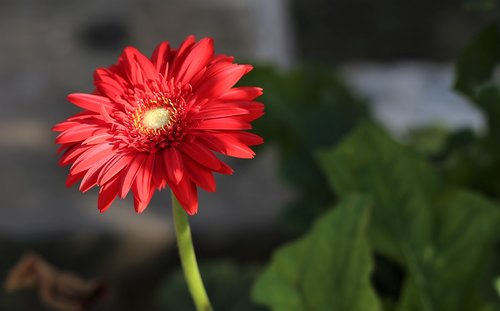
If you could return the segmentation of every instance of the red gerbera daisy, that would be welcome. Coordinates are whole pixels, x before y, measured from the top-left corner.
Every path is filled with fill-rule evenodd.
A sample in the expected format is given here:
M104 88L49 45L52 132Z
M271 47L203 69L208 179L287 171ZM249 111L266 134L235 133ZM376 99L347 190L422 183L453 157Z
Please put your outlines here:
M198 207L197 186L213 193L216 188L213 173L232 174L232 169L216 157L213 152L240 158L252 158L255 154L248 146L262 144L262 137L244 131L252 128L250 122L263 115L263 104L253 100L263 93L260 87L233 87L240 78L251 70L253 66L235 64L232 57L224 55L214 55L213 40L207 37L197 42L191 35L177 49L171 49L168 42L160 43L150 59L132 47L127 47L120 56L117 64L96 70L94 77L95 91L91 94L74 93L68 96L68 100L84 110L55 126L54 131L60 132L55 142L61 145L59 152L64 151L60 160L61 165L71 164L67 187L81 180L80 190L84 192L95 186L99 186L98 208L102 212L108 208L117 196L124 198L131 189L134 196L135 210L140 213L147 207L155 191L169 186L187 213L196 214Z

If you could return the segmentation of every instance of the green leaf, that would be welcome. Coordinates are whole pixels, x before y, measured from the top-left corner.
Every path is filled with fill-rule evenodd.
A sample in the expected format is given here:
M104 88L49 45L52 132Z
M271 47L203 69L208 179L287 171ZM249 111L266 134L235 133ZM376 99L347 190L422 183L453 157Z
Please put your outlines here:
M366 235L369 217L369 200L361 196L351 196L343 201L334 209L322 217L305 237L279 249L274 255L271 263L258 279L253 288L253 296L255 301L266 305L275 311L306 311L311 310L346 311L373 311L381 309L380 304L371 285L369 280L372 269L372 262L369 245Z
M431 233L427 229L432 219L431 208L426 193L431 193L438 189L439 183L437 178L426 164L417 154L393 141L388 135L377 127L369 123L365 123L360 126L338 147L319 153L319 159L330 183L341 197L355 192L373 195L374 207L370 229L373 242L376 249L405 266L410 273L412 283L417 287L424 310L433 310L431 292L432 280L425 278L422 250L426 249L431 242Z
M447 307L454 310L473 310L484 302L479 293L479 285L485 274L487 264L491 258L492 252L500 223L500 211L496 204L475 193L463 190L450 190L443 193L438 203L436 222L440 226L436 226L435 255L432 259L433 266L432 273L439 282L434 293L441 307ZM491 279L486 282L491 284Z
M437 203L435 224L440 224L434 228L435 238L432 247L428 249L425 257L427 277L433 280L432 289L435 310L494 310L491 304L486 301L480 293L480 284L485 275L485 268L491 256L495 237L500 219L497 206L485 199L471 192L460 190L451 190L444 193ZM413 310L407 306L416 306L414 302L418 296L411 284L406 284L405 293L400 306L400 310Z
M420 270L418 254L414 250L425 248L430 240L430 234L426 228L431 219L431 208L425 194L437 191L439 187L439 179L418 154L396 143L384 132L379 128L369 123L363 123L350 134L338 147L320 152L318 157L328 180L334 189L341 197L356 192L373 195L376 206L372 219L373 224L370 229L375 247L391 258L401 263L407 260L416 263L410 268Z
M476 97L478 89L485 83L490 81L496 64L500 61L500 34L496 25L491 25L479 33L473 40L463 51L456 65L456 78L454 88L473 99Z
M366 122L359 127L336 148L324 151L319 154L319 159L330 183L342 197L354 193L369 194L373 200L372 219L369 230L375 249L384 255L394 259L406 270L407 275L398 310L402 311L479 310L489 310L490 306L480 294L481 283L484 272L478 267L483 267L493 250L493 239L498 230L500 220L498 208L487 200L473 193L456 190L446 190L436 172L414 151L395 142L384 131Z

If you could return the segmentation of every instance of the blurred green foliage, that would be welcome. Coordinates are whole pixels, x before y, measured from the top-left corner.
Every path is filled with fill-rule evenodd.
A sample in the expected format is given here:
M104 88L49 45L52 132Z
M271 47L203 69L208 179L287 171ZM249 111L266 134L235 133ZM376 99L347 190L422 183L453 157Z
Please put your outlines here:
M500 34L497 25L490 25L479 33L463 51L456 65L456 78L454 86L455 90L467 97L471 103L483 112L486 120L486 130L480 133L476 133L468 129L462 129L449 135L439 156L441 160L439 164L443 170L449 182L474 189L495 199L500 198L500 143L500 89L495 77L495 69L500 62Z
M334 200L335 196L329 188L314 156L314 151L320 148L331 146L336 143L353 128L358 120L370 117L365 101L355 95L330 68L322 68L306 66L289 71L281 71L271 67L257 67L242 81L241 85L260 85L264 90L264 95L258 99L266 104L266 115L255 122L255 130L266 139L266 146L273 144L278 148L279 154L278 170L285 181L299 193L298 199L288 205L285 221L287 227L296 233L300 233L307 229L313 220L324 211Z
M405 271L404 285L398 301L384 303L386 310L458 310L496 310L500 304L488 300L488 292L482 293L483 284L493 284L493 277L486 276L488 262L493 256L493 246L500 224L500 209L481 195L462 189L447 186L425 159L410 148L397 143L379 128L369 123L364 123L357 128L338 146L319 152L318 160L331 185L344 201L356 194L370 199L372 207L367 231L370 243L363 245L365 251L369 249L392 260ZM349 290L355 284L366 284L368 272L364 258L370 254L355 254L358 243L356 233L360 223L353 222L349 214L339 216L339 221L325 224L330 214L323 215L311 233L304 238L317 248L302 246L302 239L292 248L286 246L277 252L269 267L257 281L254 290L256 301L263 302L273 310L359 310L354 305L346 308L343 302L353 300ZM322 278L318 277L315 290L323 293L316 293L316 299L322 295L332 296L332 288L342 287L335 295L339 305L331 301L327 304L291 309L281 307L276 302L282 300L283 293L277 287L282 278L295 281L289 285L297 290L310 291L312 276L292 279L293 273L307 273L309 269L317 271L319 266L328 266L332 271L323 271ZM299 260L304 255L302 265L283 267L288 260ZM354 214L356 206L344 206L342 204L331 213L343 214L336 210L344 207ZM335 245L338 240L346 242L353 248L347 250L341 245ZM345 259L343 264L335 264L336 255ZM349 274L351 268L365 273ZM315 252L323 259L319 261L315 260ZM372 302L374 308L379 304ZM357 216L359 222L363 216ZM494 291L491 285L489 291Z

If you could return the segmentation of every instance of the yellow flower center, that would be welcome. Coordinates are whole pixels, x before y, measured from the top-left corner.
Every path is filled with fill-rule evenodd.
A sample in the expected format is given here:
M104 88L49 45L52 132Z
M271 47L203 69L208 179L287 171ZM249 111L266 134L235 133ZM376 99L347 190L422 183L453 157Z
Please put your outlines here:
M167 125L170 120L170 111L162 107L157 107L159 108L154 108L145 112L143 116L142 122L145 127L153 130L157 130L162 128L166 125Z

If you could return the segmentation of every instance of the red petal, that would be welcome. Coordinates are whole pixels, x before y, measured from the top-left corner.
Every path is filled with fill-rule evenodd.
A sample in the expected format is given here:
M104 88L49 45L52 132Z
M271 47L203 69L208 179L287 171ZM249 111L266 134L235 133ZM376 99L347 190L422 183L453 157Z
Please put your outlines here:
M159 152L154 162L155 163L154 167L154 171L152 183L154 187L160 190L164 188L166 185L167 175L164 162L164 157L163 153Z
M248 146L233 136L233 133L229 134L223 133L207 133L198 135L198 138L202 140L205 145L211 149L217 152L227 155L239 158L253 158L255 154Z
M134 47L126 47L119 59L123 62L123 68L130 82L134 85L142 85L148 80L158 80L159 78L158 73L156 69L148 58L141 53Z
M262 88L258 87L237 87L229 90L219 97L219 99L226 101L231 101L248 100L250 101L262 95L263 93Z
M123 170L130 162L133 157L132 155L118 155L114 160L109 162L101 171L97 179L98 183L102 185L106 183L120 172L123 172Z
M93 112L100 113L101 109L101 106L103 106L107 109L112 109L113 105L109 98L101 96L89 94L79 93L72 93L67 96L67 100L77 106L82 108Z
M120 185L120 189L119 194L121 198L125 198L131 187L137 175L139 168L141 167L147 156L146 154L142 153L138 153L131 161L129 165L125 170L125 174L122 174Z
M183 165L182 156L176 148L171 148L164 151L163 156L165 166L168 178L172 183L177 184L182 180L183 176Z
M154 193L155 188L151 188L149 193L147 197L143 198L141 198L137 195L134 195L134 208L137 213L141 213L145 210L152 198Z
M144 210L151 199L154 189L151 184L152 177L155 158L155 154L149 154L137 172L137 176L133 185L134 199L134 204L136 212L140 213Z
M88 170L91 166L97 165L103 161L109 160L115 154L112 150L112 146L109 144L102 144L93 146L79 156L79 158L72 164L71 170L73 173L77 173Z
M56 139L56 143L60 144L64 144L83 141L92 136L97 132L103 128L95 125L84 124L80 124L74 126L58 135Z
M178 50L177 51L177 56L183 55L187 50L189 48L195 43L196 39L194 35L189 35L181 44Z
M247 122L234 118L223 118L221 119L210 119L202 121L197 124L196 129L201 130L245 130L252 129L252 126Z
M207 70L206 78L200 79L200 85L193 91L201 97L212 98L216 98L226 92L240 80L242 76L249 72L253 67L249 65L240 65L232 64L234 65L229 65L222 69L210 75L209 70Z
M70 172L68 175L67 179L65 184L66 184L67 187L71 187L73 185L85 175L85 172L77 173L79 174L74 174Z
M232 175L234 171L233 169L223 162L221 160L221 168L217 170L216 171L216 172L221 174Z
M78 122L65 121L55 125L52 129L52 131L57 132L62 132L67 130L75 126L81 124Z
M99 174L102 170L102 166L100 165L95 165L91 167L86 172L82 179L79 189L82 192L86 192L97 184L97 178Z
M90 149L90 145L89 147L77 145L74 145L65 151L63 155L61 157L59 161L59 165L63 166L67 165L71 163L84 152L89 149Z
M220 168L220 160L205 146L195 142L191 143L187 142L183 142L179 147L182 152L192 159L206 167L213 170L216 170Z
M210 63L210 65L213 65L217 63L233 63L234 59L234 57L233 56L229 56L224 54L219 54L215 56L214 56Z
M183 208L189 215L193 215L197 213L198 209L198 199L196 185L191 181L187 175L184 175L183 179L176 185L170 185L170 187L175 196Z
M194 75L204 68L208 63L212 57L214 52L213 45L213 39L209 38L204 38L195 44L189 51L186 56L178 66L179 66L178 72L174 72L174 75L177 81L183 84L188 83Z
M213 176L210 170L198 164L194 161L188 158L184 158L184 162L186 171L191 179L196 184L205 190L209 192L216 192L216 184Z
M224 105L227 107L221 107L209 108L201 110L198 115L195 115L191 118L195 120L198 119L211 119L228 117L235 116L239 116L249 114L249 111L246 109L236 107L232 107L229 105Z
M244 144L250 146L262 144L264 142L263 138L258 135L252 133L246 132L236 132L229 135L231 135L238 140Z
M162 77L167 77L170 58L170 48L169 43L165 41L166 42L161 42L156 48L151 58L151 61L155 67L157 71L158 72L164 76Z
M113 100L121 95L125 93L125 89L127 88L127 84L124 80L111 70L107 68L98 68L94 73L94 83L96 87L99 92Z
M100 134L94 135L88 138L81 143L83 145L94 145L103 143L110 142L110 141L112 137L106 130L104 133Z
M106 211L111 205L112 203L115 199L118 193L120 183L118 177L111 182L101 187L98 198L98 209L99 209L101 213Z
M178 71L178 70L182 64L184 59L187 57L189 49L195 44L195 37L192 35L190 35L182 42L178 50L177 50L171 66L172 68L169 73L168 78L169 81Z

